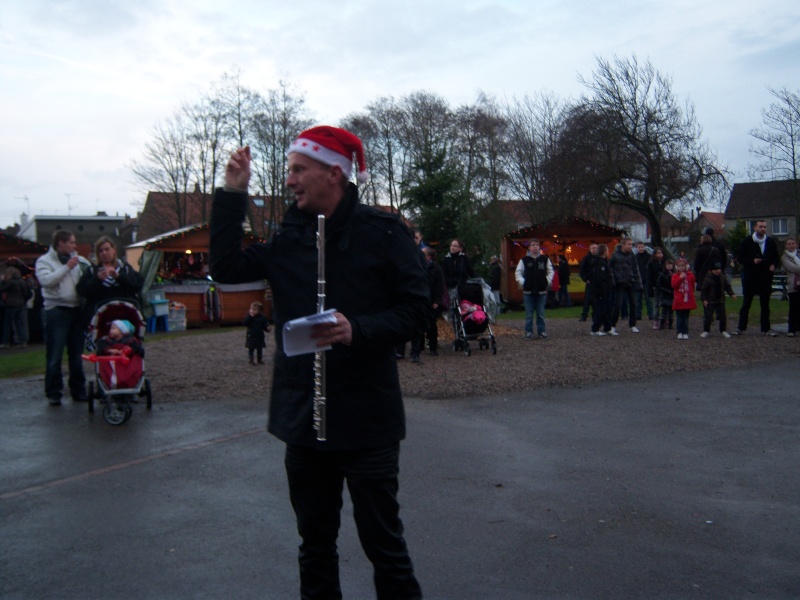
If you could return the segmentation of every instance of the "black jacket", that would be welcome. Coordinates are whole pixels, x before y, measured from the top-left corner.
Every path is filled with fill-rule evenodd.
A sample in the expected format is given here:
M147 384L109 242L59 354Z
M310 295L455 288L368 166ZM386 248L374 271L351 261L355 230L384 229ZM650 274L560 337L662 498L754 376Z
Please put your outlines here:
M592 262L592 271L589 277L591 284L592 300L604 300L609 298L613 285L608 259L597 257L593 257Z
M109 287L97 276L99 265L93 265L84 272L76 287L77 293L87 300L87 317L90 319L100 305L111 300L133 300L138 305L140 301L139 294L143 285L143 277L126 262L118 260L117 273L118 271L117 285Z
M612 254L609 260L609 264L613 278L614 286L621 287L627 287L631 286L638 291L643 288L642 281L636 257L633 253L625 253L618 247Z
M579 276L582 281L587 282L592 280L593 263L597 256L589 252L583 257L580 263L579 268Z
M251 349L266 348L265 332L269 331L269 327L267 319L263 314L259 313L254 316L249 313L242 323L247 327L245 348Z
M429 295L428 286L411 233L396 216L359 204L357 188L351 184L331 217L326 222L326 307L341 311L353 326L352 346L336 345L327 353L327 442L317 442L313 425L313 354L289 357L284 354L281 332L286 321L316 313L317 279L316 216L301 212L294 203L289 209L280 228L268 242L242 249L243 232L241 225L245 217L246 195L216 190L210 229L210 272L215 280L225 283L240 283L266 278L272 286L276 347L268 430L286 443L337 451L384 446L401 440L405 434L405 418L393 347L421 333L427 322Z
M456 287L460 284L466 282L467 279L475 277L475 274L472 268L468 257L462 252L457 255L447 254L443 260L442 267L444 273L445 281L447 288L451 289Z
M752 234L742 240L737 258L743 269L743 277L751 284L764 287L771 286L773 272L769 270L770 265L774 265L777 269L780 265L780 255L775 241L772 237L766 236L764 253L754 240ZM760 263L755 263L756 258L762 259Z

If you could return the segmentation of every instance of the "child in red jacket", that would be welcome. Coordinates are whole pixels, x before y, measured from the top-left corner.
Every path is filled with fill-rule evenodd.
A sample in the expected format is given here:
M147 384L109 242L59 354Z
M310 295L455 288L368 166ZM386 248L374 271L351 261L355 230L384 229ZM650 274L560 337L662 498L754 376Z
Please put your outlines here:
M676 321L677 339L681 339L685 340L689 339L688 330L689 315L691 311L697 307L694 292L696 279L693 273L688 270L688 263L685 258L680 258L675 263L676 271L671 280L671 285L674 291L672 306L676 316Z

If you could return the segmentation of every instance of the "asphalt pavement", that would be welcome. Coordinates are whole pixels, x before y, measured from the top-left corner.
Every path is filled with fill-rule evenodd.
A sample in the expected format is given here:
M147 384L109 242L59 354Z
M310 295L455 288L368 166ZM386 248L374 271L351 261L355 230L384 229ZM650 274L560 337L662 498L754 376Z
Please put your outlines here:
M641 380L446 401L406 400L409 434L401 449L401 505L408 543L427 600L799 598L800 592L800 372L796 359L778 364L674 374ZM97 413L90 419L84 403L49 407L41 395L42 379L0 381L0 597L7 599L298 599L297 539L286 487L282 444L263 431L268 400L230 397L210 401L159 403L158 382L153 381L154 407L150 413L140 404L128 424L113 428ZM358 543L347 501L339 545L344 598L360 600L374 597L370 567Z

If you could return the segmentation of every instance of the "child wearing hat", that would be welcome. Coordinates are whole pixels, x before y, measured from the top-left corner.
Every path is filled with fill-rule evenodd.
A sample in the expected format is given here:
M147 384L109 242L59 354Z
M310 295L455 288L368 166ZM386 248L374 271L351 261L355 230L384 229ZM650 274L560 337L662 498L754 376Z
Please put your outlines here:
M135 329L134 325L128 320L113 320L110 326L108 335L101 338L97 343L97 355L124 355L130 357L134 355L144 356L144 351L137 337L134 335Z
M723 337L730 338L730 334L726 330L727 320L726 322L725 293L735 300L736 296L727 278L722 273L722 266L721 262L715 262L701 283L701 298L704 309L704 317L702 338L708 338L710 334L710 326L715 317L719 322L719 329Z

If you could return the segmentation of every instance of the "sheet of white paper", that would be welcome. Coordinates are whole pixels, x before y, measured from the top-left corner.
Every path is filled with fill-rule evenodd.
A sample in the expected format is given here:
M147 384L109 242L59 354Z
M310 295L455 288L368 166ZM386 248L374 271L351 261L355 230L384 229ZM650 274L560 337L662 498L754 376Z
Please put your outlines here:
M284 351L287 356L294 356L309 353L313 353L319 350L329 350L332 346L322 347L318 347L315 340L311 338L311 330L314 325L322 323L336 323L336 318L333 314L337 309L329 309L323 312L292 320L284 324L283 331L283 343Z

